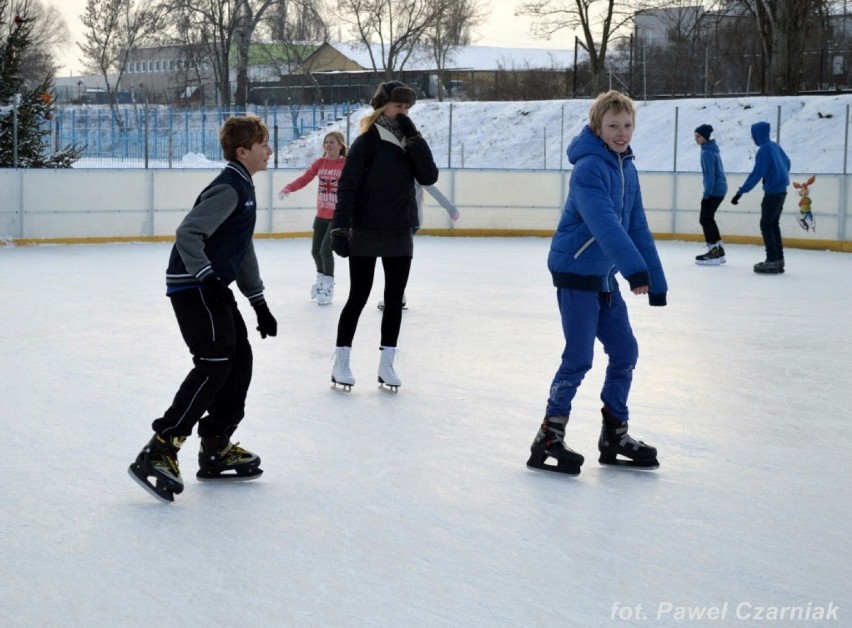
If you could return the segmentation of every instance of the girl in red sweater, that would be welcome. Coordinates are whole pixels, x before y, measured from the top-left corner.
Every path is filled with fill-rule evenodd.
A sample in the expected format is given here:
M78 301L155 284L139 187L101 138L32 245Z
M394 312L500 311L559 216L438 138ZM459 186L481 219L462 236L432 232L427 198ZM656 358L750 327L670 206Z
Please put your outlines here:
M326 134L323 140L324 155L315 161L302 175L282 188L278 197L284 199L292 192L302 189L316 177L318 179L317 214L313 223L313 233L311 254L315 262L317 273L316 283L311 287L311 298L317 300L318 305L326 305L332 303L334 280L334 258L331 246L331 223L337 200L338 183L343 167L347 150L343 134L337 130Z

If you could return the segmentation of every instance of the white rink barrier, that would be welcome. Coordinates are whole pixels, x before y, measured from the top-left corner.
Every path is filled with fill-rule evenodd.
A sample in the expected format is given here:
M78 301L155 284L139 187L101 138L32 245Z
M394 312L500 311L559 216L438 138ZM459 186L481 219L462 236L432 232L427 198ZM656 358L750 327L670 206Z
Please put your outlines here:
M0 169L0 242L15 244L61 242L169 239L199 193L220 169ZM555 230L567 192L571 171L543 170L443 169L436 187L457 206L462 218L453 224L444 209L428 194L424 194L422 233L441 235L548 235ZM782 234L789 246L852 251L852 226L846 201L852 197L852 175L818 174L810 189L816 232L806 232L797 225L799 195L791 185L781 220ZM704 241L698 219L702 185L701 173L648 173L640 173L643 198L650 225L657 237ZM277 191L304 171L281 169L255 174L258 204L257 236L275 237L302 236L309 234L315 212L316 182L280 201ZM760 185L733 207L729 200L748 174L728 173L729 193L716 215L723 237L730 242L760 242L759 223L761 194ZM811 174L793 174L790 181L804 182Z

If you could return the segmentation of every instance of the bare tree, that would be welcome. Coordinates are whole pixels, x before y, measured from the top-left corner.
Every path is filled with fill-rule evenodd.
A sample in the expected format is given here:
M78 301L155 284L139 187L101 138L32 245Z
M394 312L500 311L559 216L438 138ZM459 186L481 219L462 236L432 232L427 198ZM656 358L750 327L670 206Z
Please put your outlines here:
M816 30L819 22L828 13L828 3L824 0L741 0L740 3L755 20L762 45L766 75L764 91L770 95L797 94L802 78L802 72L805 43L809 35Z
M613 41L639 10L664 7L670 4L672 0L532 0L520 4L516 10L516 15L524 15L534 17L533 33L548 39L560 31L581 32L577 42L587 53L594 78L593 92L603 91L608 88L607 82L603 80L608 50Z
M387 80L393 78L394 73L403 69L406 63L424 42L428 30L441 15L443 3L432 0L338 0L338 9L341 19L349 25L352 33L368 52L375 72L383 71ZM377 46L381 58L376 58L373 47Z
M434 10L436 16L432 24L425 32L425 42L431 50L438 72L438 101L444 101L444 82L442 78L448 61L451 57L454 49L463 45L470 45L470 32L484 20L485 14L485 7L477 0L433 0L435 4Z
M328 21L324 13L324 7L321 0L276 0L266 12L259 26L267 33L272 41L293 43L318 42L328 41L330 32Z
M104 79L115 121L120 126L124 123L118 114L117 103L117 94L132 50L149 41L157 34L161 26L162 13L157 5L153 5L143 0L87 0L85 11L81 18L82 23L86 27L84 43L77 44L83 54L82 61L89 70L99 73ZM115 76L114 83L111 76Z
M207 60L212 66L220 102L226 108L233 102L239 106L244 106L247 98L249 51L254 32L269 7L281 0L164 0L164 4L176 20L184 25L181 31L184 35L191 34L205 50ZM232 95L230 86L230 78L232 63L232 53L236 55L236 87Z
M0 21L11 28L15 25L15 16L25 16L30 26L29 41L30 45L21 54L19 62L22 75L26 78L42 77L56 72L57 64L55 59L57 52L69 42L69 33L67 24L55 7L40 0L13 0L7 3L0 14Z

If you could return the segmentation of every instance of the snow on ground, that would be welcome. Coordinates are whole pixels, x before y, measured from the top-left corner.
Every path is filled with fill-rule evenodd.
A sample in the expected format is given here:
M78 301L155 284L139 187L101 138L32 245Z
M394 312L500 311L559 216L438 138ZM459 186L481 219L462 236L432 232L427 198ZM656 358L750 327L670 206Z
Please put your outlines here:
M848 319L852 255L788 249L786 275L756 276L750 266L764 257L760 246L729 245L727 265L713 269L692 264L699 245L676 242L659 243L671 288L668 308L649 308L644 297L627 296L641 354L631 401L633 434L660 448L661 469L653 473L631 473L602 468L596 462L602 353L579 393L567 441L588 458L576 480L527 470L524 465L562 349L558 312L546 268L548 240L417 237L414 265L400 342L402 389L396 396L376 388L381 273L356 337L352 363L358 384L350 395L329 389L336 322L349 285L344 264L339 264L336 303L321 309L307 295L313 276L308 240L262 240L256 244L271 307L280 324L278 338L253 341L256 364L246 420L236 438L263 457L264 476L249 484L211 485L195 481L197 438L189 440L180 458L187 488L172 506L157 502L130 480L125 470L150 435L150 421L162 412L191 364L163 292L168 243L0 247L0 368L4 473L0 515L0 625L7 627L289 626L308 627L550 627L724 625L850 625L847 458L851 445ZM829 621L790 621L791 612L829 613ZM769 623L755 616L762 607L786 618ZM704 620L678 621L688 611ZM714 611L726 621L708 621Z
M794 173L844 173L846 140L847 109L852 102L852 93L828 96L705 98L647 101L637 100L637 126L632 145L640 171L700 172L700 151L693 138L694 129L702 123L712 124L727 173L747 173L751 171L756 149L750 135L750 126L757 121L770 122L774 140L779 120L781 124L780 142L790 156ZM565 147L587 122L590 100L527 101L523 102L442 102L423 100L412 109L411 116L429 142L439 167L553 169L570 167L565 156ZM346 130L345 118L282 148L279 155L280 167L305 168L320 154L322 137L330 130ZM188 154L172 163L175 168L214 167L221 165L198 154ZM75 167L131 167L132 162L83 159ZM358 133L358 121L371 110L367 108L351 115L349 136L352 140ZM168 167L164 161L151 167Z

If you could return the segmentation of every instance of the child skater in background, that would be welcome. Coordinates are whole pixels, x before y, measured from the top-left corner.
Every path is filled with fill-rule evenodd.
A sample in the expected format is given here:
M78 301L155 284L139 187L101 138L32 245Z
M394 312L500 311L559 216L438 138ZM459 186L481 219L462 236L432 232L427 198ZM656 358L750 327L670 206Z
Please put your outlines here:
M356 383L349 365L352 345L360 316L372 288L377 260L381 258L385 278L378 375L379 383L397 391L401 383L394 366L402 317L403 299L409 276L413 254L413 231L419 226L414 184L431 185L437 181L439 173L428 144L407 114L416 101L415 91L401 82L391 81L380 84L370 102L374 112L361 121L361 133L353 142L340 181L337 206L334 213L332 234L334 251L343 257L349 257L350 293L339 318L332 382L348 390Z
M704 234L707 250L704 254L696 256L695 263L701 265L719 265L726 262L725 254L720 232L715 220L715 214L727 191L727 182L718 145L710 137L714 127L708 124L703 124L695 129L694 137L701 150L700 160L703 176L703 194L700 207L699 221Z
M316 266L317 275L315 284L311 288L311 298L317 300L318 305L327 305L333 301L334 273L334 259L331 243L331 223L337 200L337 189L347 150L344 135L336 130L326 134L323 140L323 156L313 162L304 174L282 188L278 197L284 199L292 192L302 189L315 178L319 178L317 200L317 214L313 222L313 233L311 253Z
M780 274L785 272L785 265L782 234L780 228L780 218L790 181L789 176L791 161L780 145L770 139L770 123L761 121L753 124L751 128L751 135L754 142L758 147L752 172L731 200L732 204L737 205L742 195L750 191L762 180L764 193L761 205L760 229L765 246L766 260L755 264L753 268L755 273L766 274Z
M650 306L666 306L667 283L643 207L638 176L630 143L634 131L635 111L631 100L615 89L597 97L590 109L588 125L572 140L567 152L573 167L568 197L549 251L548 264L555 285L565 340L562 362L552 382L543 422L533 441L527 466L577 476L585 458L565 445L564 438L573 400L586 373L591 369L596 338L600 340L609 359L602 391L602 428L598 444L601 464L652 469L659 467L656 449L628 435L629 412L627 400L638 355L638 346L615 275L619 271L634 295L648 295ZM546 464L547 458L553 458L556 464Z

